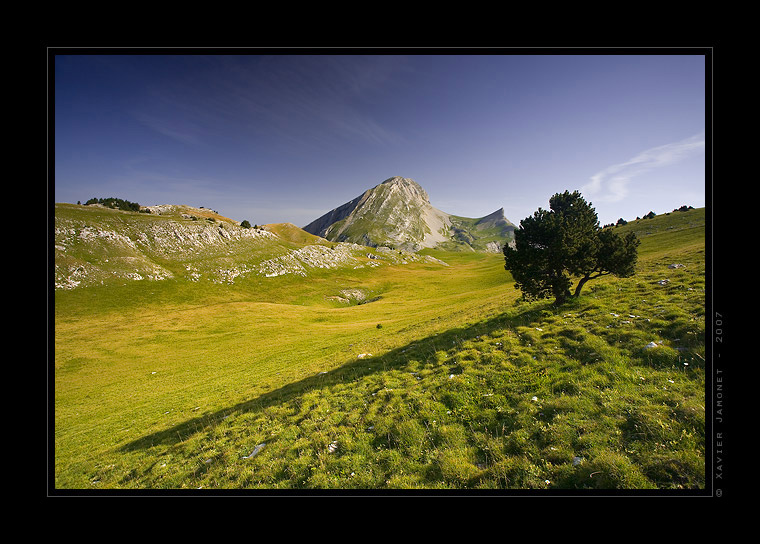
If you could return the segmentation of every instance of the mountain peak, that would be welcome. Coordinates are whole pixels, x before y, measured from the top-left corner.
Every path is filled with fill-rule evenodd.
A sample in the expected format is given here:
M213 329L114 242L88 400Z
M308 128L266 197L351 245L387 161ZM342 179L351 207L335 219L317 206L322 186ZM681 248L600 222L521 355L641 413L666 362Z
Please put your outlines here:
M369 246L389 246L414 251L424 248L449 248L471 250L490 250L489 244L501 245L512 239L514 227L504 216L503 208L481 219L471 219L455 216L434 208L430 203L427 192L414 180L398 176L392 176L356 198L330 211L303 228L303 230L332 241L347 241Z
M417 198L422 199L425 203L429 203L429 197L426 191L418 183L411 179L398 176L393 176L395 177L388 178L376 187L389 186L392 188L397 188L405 193L406 198L417 199Z
M479 222L485 222L504 221L509 222L505 216L504 209L503 207L481 218L480 218Z
M387 184L410 185L415 185L420 186L415 181L409 178L405 178L400 176L393 176L383 181L380 185Z
M480 229L492 227L515 227L505 216L503 207L494 212L477 220L476 226Z
M503 207L482 218L482 220L496 218L504 217L504 209Z

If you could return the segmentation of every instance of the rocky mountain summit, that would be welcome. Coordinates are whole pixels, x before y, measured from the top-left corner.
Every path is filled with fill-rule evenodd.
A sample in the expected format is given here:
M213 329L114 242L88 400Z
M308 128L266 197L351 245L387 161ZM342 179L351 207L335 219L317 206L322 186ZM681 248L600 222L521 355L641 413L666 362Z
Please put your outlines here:
M366 191L356 198L330 211L302 228L308 232L336 242L350 242L372 247L387 246L413 252L426 248L435 248L451 250L500 251L501 247L512 240L515 225L507 220L502 208L482 218L475 219L457 216L442 211L432 206L426 191L412 179L395 176Z

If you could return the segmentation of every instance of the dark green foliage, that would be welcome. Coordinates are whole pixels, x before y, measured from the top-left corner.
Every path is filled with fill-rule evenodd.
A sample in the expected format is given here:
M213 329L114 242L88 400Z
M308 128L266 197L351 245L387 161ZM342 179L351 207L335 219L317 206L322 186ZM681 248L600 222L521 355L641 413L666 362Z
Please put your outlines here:
M622 237L609 230L601 229L594 209L586 202L578 191L572 193L566 192L554 195L550 200L550 210L539 209L534 215L521 221L520 228L516 230L514 247L506 245L503 250L505 258L505 269L511 272L515 282L515 288L521 289L526 300L555 297L557 305L562 304L570 295L571 277L580 277L573 296L578 296L587 281L609 274L621 277L628 277L634 274L639 241L634 234L630 233Z
M92 198L85 203L85 205L100 204L113 209L118 209L126 211L140 211L140 206L138 203L112 197L107 198Z
M240 225L243 228L250 229L251 227L251 225L249 221L247 220L243 220Z

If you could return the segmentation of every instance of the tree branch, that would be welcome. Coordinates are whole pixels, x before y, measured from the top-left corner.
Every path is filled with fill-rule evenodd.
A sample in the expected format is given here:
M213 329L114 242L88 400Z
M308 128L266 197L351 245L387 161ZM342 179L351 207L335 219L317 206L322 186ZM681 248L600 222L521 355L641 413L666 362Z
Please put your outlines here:
M593 279L606 275L608 275L612 272L606 271L600 271L597 275L593 276L589 275L586 276L588 280Z

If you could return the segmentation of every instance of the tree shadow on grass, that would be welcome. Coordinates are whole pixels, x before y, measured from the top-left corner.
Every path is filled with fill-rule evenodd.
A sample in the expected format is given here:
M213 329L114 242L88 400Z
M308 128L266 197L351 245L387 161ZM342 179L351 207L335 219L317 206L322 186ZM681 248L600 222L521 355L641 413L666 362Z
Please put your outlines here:
M194 434L206 431L232 415L259 411L271 406L286 403L313 390L352 382L377 372L383 372L404 366L411 360L425 360L441 350L447 350L465 341L489 334L494 331L528 325L541 317L542 312L548 308L548 304L532 304L514 314L504 313L483 321L435 334L394 349L382 355L363 359L353 359L332 370L308 377L263 394L256 398L210 413L189 420L161 431L155 432L123 445L119 450L126 452L141 450L157 446L170 446L182 442Z

